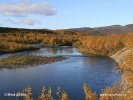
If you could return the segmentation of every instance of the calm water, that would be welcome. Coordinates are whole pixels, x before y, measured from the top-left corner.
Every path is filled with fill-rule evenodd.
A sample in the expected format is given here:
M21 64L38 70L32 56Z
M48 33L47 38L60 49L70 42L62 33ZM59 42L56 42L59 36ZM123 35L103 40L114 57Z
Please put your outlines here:
M41 65L36 67L31 68L11 69L0 69L0 97L1 99L5 92L6 93L12 93L20 91L29 85L33 88L33 91L34 97L38 97L41 91L42 86L44 85L47 87L52 87L53 91L56 91L57 87L59 86L65 91L69 94L69 98L73 100L80 100L84 99L83 86L85 82L94 92L95 90L97 94L100 94L101 90L108 86L112 86L115 82L120 80L120 74L116 73L116 63L111 59L107 57L86 57L81 55L75 48L67 47L60 47L56 48L52 47L47 47L36 51L26 52L23 53L9 54L2 55L1 58L7 57L13 55L26 54L39 55L46 56L50 56L63 55L69 57L69 59L63 61L45 65ZM11 96L10 99L11 100Z

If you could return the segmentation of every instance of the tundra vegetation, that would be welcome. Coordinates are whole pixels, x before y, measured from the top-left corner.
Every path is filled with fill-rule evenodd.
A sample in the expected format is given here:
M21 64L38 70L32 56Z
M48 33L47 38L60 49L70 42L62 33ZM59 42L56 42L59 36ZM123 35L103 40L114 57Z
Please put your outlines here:
M88 85L84 85L83 88L85 95L85 99L88 100L98 100L96 99L105 100L133 100L133 32L131 32L123 34L115 34L97 35L85 34L76 32L66 31L53 31L47 30L46 32L44 31L39 32L35 31L26 32L24 31L18 33L17 31L15 32L9 31L11 32L4 32L0 34L0 53L9 52L28 50L32 50L36 48L31 45L31 44L35 43L39 43L43 46L75 46L82 54L89 55L95 55L110 56L114 54L120 50L125 47L131 50L131 52L126 56L124 61L123 62L123 63L118 65L119 70L122 74L122 79L120 83L116 83L113 87L108 87L103 90L101 94L107 94L107 95L101 96L100 97L95 94L97 93L90 91L92 90L86 86ZM53 89L49 88L47 94L45 91L45 87L43 87L41 95L37 98L40 100L52 100L53 98L52 94L52 90ZM69 98L68 94L65 92L61 92L59 96L60 100L68 100ZM27 100L31 100L33 99L31 94L31 87L30 89L26 91L28 92L29 96L28 96L23 99ZM124 94L121 96L117 96L119 95L112 96L108 95L108 94ZM0 63L4 63L2 62L0 62Z
M0 54L9 53L23 51L25 51L28 50L26 51L30 50L28 51L33 50L37 50L38 48L28 44L19 43L13 42L11 42L0 40Z
M55 62L61 61L67 59L65 57L61 56L51 57L41 56L27 55L18 55L16 56L9 56L8 58L0 59L0 68L17 68L28 67L32 67L37 66L43 64L49 64Z

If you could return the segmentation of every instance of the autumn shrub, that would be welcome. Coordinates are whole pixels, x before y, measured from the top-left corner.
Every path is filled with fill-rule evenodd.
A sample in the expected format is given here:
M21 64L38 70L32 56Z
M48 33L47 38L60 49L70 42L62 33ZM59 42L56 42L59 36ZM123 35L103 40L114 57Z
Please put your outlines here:
M22 91L23 94L26 94L26 96L24 96L24 100L33 100L32 94L33 96L32 92L32 88L29 86L23 90Z
M133 49L133 32L129 32L125 34L124 37L124 43L125 47L130 48L128 49Z
M41 94L38 98L38 100L53 100L52 91L51 87L50 86L48 90L46 94L46 90L45 86L43 86Z
M68 98L69 98L67 93L64 91L62 91L60 87L57 87L57 93L56 93L59 99L62 100L68 100Z
M83 87L85 95L85 100L97 100L97 96L95 92L94 94L90 89L90 87L89 89L85 83Z
M29 50L33 50L37 49L37 48L31 45L27 44L18 43L14 42L0 41L0 53L14 52L17 51Z
M55 35L51 35L47 37L44 37L42 43L40 43L44 46L73 46L73 43L78 40L78 38L70 35L57 35L59 36Z
M42 88L41 94L39 95L37 100L54 100L52 89L50 86L48 89L48 91L44 85ZM21 91L23 92L22 93L27 95L24 96L24 100L34 100L33 95L32 88L29 86ZM56 93L59 98L57 99L60 100L69 100L68 95L66 92L61 90L62 89L58 87L57 89L57 93Z
M82 36L77 44L80 45L80 49L86 52L86 54L89 53L87 54L91 53L89 54L103 55L107 55L105 56L111 55L115 53L120 50L120 49L124 47L123 40L124 36L119 34L112 34L110 35L106 35L100 36L94 35Z

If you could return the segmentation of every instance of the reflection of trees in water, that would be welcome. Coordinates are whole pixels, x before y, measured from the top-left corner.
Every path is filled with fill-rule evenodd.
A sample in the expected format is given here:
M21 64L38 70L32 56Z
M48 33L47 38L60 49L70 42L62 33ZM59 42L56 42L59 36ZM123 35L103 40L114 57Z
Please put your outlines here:
M75 51L68 49L70 48L62 48L64 47L60 48L61 47L57 48L51 48L47 49L47 52L51 54L73 54L74 52Z
M86 57L82 60L86 63L92 63L97 61L97 59L93 58L90 59L90 57Z
M104 62L108 61L106 62L111 63L113 62L111 58L102 56L88 56L87 58L86 56L84 60L83 58L83 61L89 63L98 62L101 61L99 62L103 61L101 62L106 61Z
M0 68L0 71L8 70L9 71L14 71L20 68Z
M73 54L75 52L72 50L68 50L69 55L70 54Z
M48 53L55 54L57 54L57 49L53 48L49 48L48 51Z

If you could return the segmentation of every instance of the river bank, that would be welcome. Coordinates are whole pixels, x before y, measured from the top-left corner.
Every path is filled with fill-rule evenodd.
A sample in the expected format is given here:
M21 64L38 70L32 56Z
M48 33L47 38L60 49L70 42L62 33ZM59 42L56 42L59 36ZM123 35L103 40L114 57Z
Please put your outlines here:
M32 67L44 64L48 64L60 61L67 59L68 58L66 58L62 56L49 57L45 56L40 56L26 55L20 55L18 56L11 56L7 58L1 59L0 60L0 68L23 68Z
M108 96L110 95L102 96L101 95L100 100L105 100L105 97L108 100L132 100L133 98L133 66L132 68L133 64L133 53L132 49L126 48L126 47L122 49L116 53L111 56L111 58L113 58L118 64L118 68L121 73L122 73L121 80L119 83L115 84L111 87L108 87L103 90L103 94L119 94L122 96Z
M116 53L111 56L111 58L113 58L119 65L123 63L126 56L132 52L131 50L125 47L126 48L124 48L120 50Z

